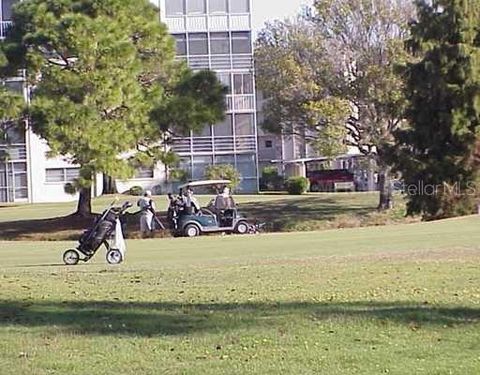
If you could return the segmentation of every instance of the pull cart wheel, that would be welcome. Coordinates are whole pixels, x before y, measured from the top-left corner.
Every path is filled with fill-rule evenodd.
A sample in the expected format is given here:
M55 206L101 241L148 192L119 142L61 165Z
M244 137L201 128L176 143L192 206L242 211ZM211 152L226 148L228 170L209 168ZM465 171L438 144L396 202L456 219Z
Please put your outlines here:
M68 249L63 255L63 260L66 265L71 265L69 266L77 265L80 259L80 256L77 250L72 249Z
M112 249L108 251L106 255L106 259L108 263L113 265L122 263L123 259L122 253L117 249Z

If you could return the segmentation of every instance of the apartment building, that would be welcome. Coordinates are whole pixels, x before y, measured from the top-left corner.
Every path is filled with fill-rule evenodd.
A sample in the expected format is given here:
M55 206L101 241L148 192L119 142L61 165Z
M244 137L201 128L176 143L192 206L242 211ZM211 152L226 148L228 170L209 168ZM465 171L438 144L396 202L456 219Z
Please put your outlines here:
M177 43L177 57L184 59L193 70L209 69L217 72L218 77L229 89L227 97L227 114L223 123L207 125L201 133L174 140L173 149L181 158L181 168L187 171L190 179L203 179L205 167L214 164L229 164L235 166L242 176L242 180L239 190L246 193L258 192L258 178L256 96L254 73L251 9L251 0L160 0L161 20L166 23Z

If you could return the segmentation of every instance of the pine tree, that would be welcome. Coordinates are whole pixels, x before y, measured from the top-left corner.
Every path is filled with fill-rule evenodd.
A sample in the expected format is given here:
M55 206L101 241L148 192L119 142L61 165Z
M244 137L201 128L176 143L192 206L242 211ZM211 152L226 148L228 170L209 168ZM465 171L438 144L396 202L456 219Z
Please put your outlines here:
M409 49L418 60L407 67L407 92L409 103L407 115L412 127L398 135L399 145L398 164L406 184L408 196L408 213L413 214L422 213L426 219L444 218L473 212L477 197L475 185L479 177L479 156L478 151L480 123L480 5L478 0L436 0L432 2L418 1L419 19L412 27L412 36L408 43Z
M159 22L158 10L147 0L26 0L16 5L13 12L14 25L2 49L9 63L2 74L10 74L20 67L27 70L29 84L35 89L29 111L33 131L46 140L53 156L63 156L80 166L80 175L75 184L80 193L77 213L88 215L91 211L90 192L93 178L98 172L117 178L130 178L136 165L153 164L157 161L170 162L175 158L162 144L169 132L183 132L205 124L205 120L212 124L222 118L225 104L223 87L212 72L192 74L185 64L175 60L174 42L165 25ZM183 97L187 97L188 106L182 109L190 112L186 121L184 112L175 113L183 118L177 122L172 114L168 125L159 116L174 103L181 102ZM203 89L203 96L183 90L186 81L190 81L193 90ZM206 94L214 91L213 97ZM119 157L128 154L130 158ZM199 89L198 82L204 83Z

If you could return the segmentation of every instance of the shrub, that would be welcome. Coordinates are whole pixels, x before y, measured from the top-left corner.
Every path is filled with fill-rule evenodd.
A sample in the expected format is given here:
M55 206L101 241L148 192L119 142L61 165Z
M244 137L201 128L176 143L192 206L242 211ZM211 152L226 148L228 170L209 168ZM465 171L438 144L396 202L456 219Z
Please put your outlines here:
M138 186L133 186L128 190L128 194L134 196L141 196L143 194L144 190L142 187Z
M309 187L310 184L308 179L304 177L290 177L286 182L286 188L289 194L294 195L300 195L308 191Z
M239 172L231 165L227 164L225 165L211 165L206 168L204 175L206 179L211 180L230 180L231 182L230 186L229 186L231 190L235 190L236 187L240 184L241 176Z
M260 189L263 191L280 191L285 189L285 186L283 177L279 175L277 168L272 166L268 166L270 167L265 167L262 171L262 176L260 180Z

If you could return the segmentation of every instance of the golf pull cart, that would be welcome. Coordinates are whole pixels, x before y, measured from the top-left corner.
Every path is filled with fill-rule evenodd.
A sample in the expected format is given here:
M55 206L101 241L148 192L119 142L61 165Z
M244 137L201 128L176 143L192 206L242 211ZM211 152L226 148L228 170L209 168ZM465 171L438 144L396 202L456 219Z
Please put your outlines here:
M70 249L64 252L63 256L63 260L66 265L76 265L81 261L86 262L90 260L101 246L104 245L107 251L106 255L106 259L109 264L119 264L124 260L125 246L121 222L121 218L125 214L126 210L133 205L128 201L121 206L116 206L114 201L94 222L91 228L83 233L79 240L78 246L74 249Z
M249 234L257 233L260 227L259 225L249 223L247 219L240 214L237 210L235 202L231 196L226 197L219 194L212 200L207 207L203 207L194 213L191 207L186 207L185 197L181 195L175 198L169 193L170 204L168 212L169 220L171 224L173 234L176 236L195 237L203 234L214 233L226 233ZM232 182L228 180L207 180L201 181L190 182L179 187L183 192L188 189L212 187L220 190Z

